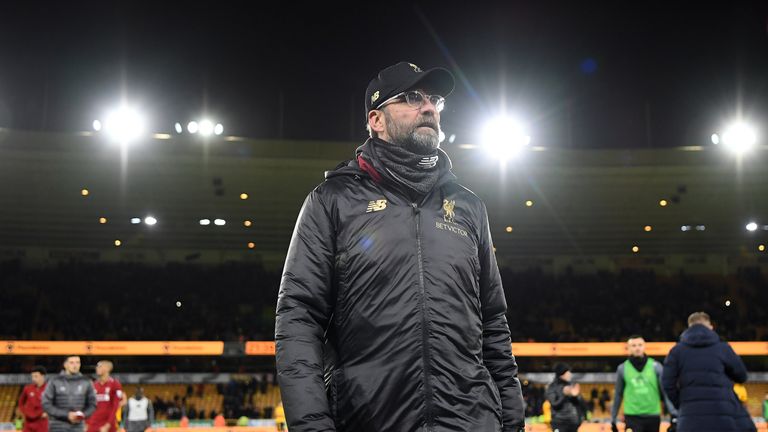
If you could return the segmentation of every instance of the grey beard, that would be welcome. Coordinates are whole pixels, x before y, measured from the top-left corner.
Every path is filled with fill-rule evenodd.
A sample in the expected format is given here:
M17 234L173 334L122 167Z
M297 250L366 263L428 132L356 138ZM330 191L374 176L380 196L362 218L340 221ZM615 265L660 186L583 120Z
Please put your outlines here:
M432 154L440 147L439 136L439 125L437 134L419 134L414 127L411 131L404 130L406 128L396 124L388 113L385 110L384 113L387 118L387 133L394 144L398 145L416 154Z
M419 134L415 131L413 131L402 144L407 150L417 154L429 154L434 153L435 150L439 148L439 137L431 134Z

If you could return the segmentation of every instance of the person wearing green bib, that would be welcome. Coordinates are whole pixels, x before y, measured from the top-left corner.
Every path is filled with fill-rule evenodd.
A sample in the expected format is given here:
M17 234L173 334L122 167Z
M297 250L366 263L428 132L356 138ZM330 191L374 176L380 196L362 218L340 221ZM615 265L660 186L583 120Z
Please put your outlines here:
M677 415L677 411L664 393L661 384L661 377L663 370L662 364L649 357L645 353L645 339L639 335L632 335L627 342L629 358L618 366L616 376L614 400L611 411L611 426L613 432L618 432L617 421L618 412L623 400L626 430L634 432L659 432L661 413L661 407L660 400L664 402L668 411L674 419Z
M763 403L762 407L762 411L763 417L766 422L768 422L768 393L766 393Z

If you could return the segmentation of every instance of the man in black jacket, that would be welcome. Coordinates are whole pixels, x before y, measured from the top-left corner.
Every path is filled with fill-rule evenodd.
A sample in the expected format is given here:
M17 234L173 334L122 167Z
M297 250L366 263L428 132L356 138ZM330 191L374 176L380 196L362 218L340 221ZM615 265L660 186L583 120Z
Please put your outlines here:
M451 72L440 68L423 71L412 63L402 62L382 70L368 85L365 102L366 121L371 137L357 149L355 158L326 173L326 180L309 194L300 212L288 252L278 298L275 333L277 370L288 426L290 431L519 431L524 425L524 410L516 362L512 354L504 293L493 249L485 205L477 196L457 183L448 156L439 148L440 112L455 83Z
M576 432L578 429L585 415L586 404L580 394L580 387L578 383L572 383L572 374L570 366L564 363L558 363L555 367L555 377L552 383L549 384L545 392L545 396L551 405L551 426L553 432Z

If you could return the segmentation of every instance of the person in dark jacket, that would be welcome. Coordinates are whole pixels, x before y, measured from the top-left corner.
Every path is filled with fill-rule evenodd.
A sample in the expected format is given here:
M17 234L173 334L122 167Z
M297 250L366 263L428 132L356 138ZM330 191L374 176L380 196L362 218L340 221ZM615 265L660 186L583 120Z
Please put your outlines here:
M757 430L750 419L743 421L743 409L733 390L733 382L744 383L747 379L747 370L741 359L726 342L722 342L714 330L709 315L703 312L695 312L688 317L688 329L682 333L679 343L672 348L666 358L662 378L662 384L665 392L678 411L677 432L744 432Z
M447 154L440 149L440 112L455 83L451 72L440 68L423 71L412 63L402 62L384 69L371 81L366 92L365 109L370 138L357 150L354 158L326 174L326 180L308 195L300 212L287 255L277 302L275 335L278 378L288 426L292 432L317 431L520 431L524 426L524 406L506 318L506 303L494 252L485 205L479 197L457 183Z
M96 410L96 399L91 380L80 373L81 361L79 356L72 355L67 357L63 365L64 369L59 375L50 379L43 395L42 402L43 409L49 415L49 432L84 432L84 420Z
M545 392L545 396L551 405L551 427L553 432L576 432L584 419L586 404L580 393L580 387L578 383L572 383L572 372L570 366L564 363L558 363L555 367L555 377L552 383L548 385Z

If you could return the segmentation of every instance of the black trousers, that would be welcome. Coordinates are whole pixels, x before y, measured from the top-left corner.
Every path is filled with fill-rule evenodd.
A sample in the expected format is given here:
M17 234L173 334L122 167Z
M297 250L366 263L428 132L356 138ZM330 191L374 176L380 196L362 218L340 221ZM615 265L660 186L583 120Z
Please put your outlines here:
M660 428L660 416L636 416L626 415L625 418L626 430L631 429L632 432L659 432Z
M562 423L552 422L551 427L553 432L578 432L579 425L571 423Z

